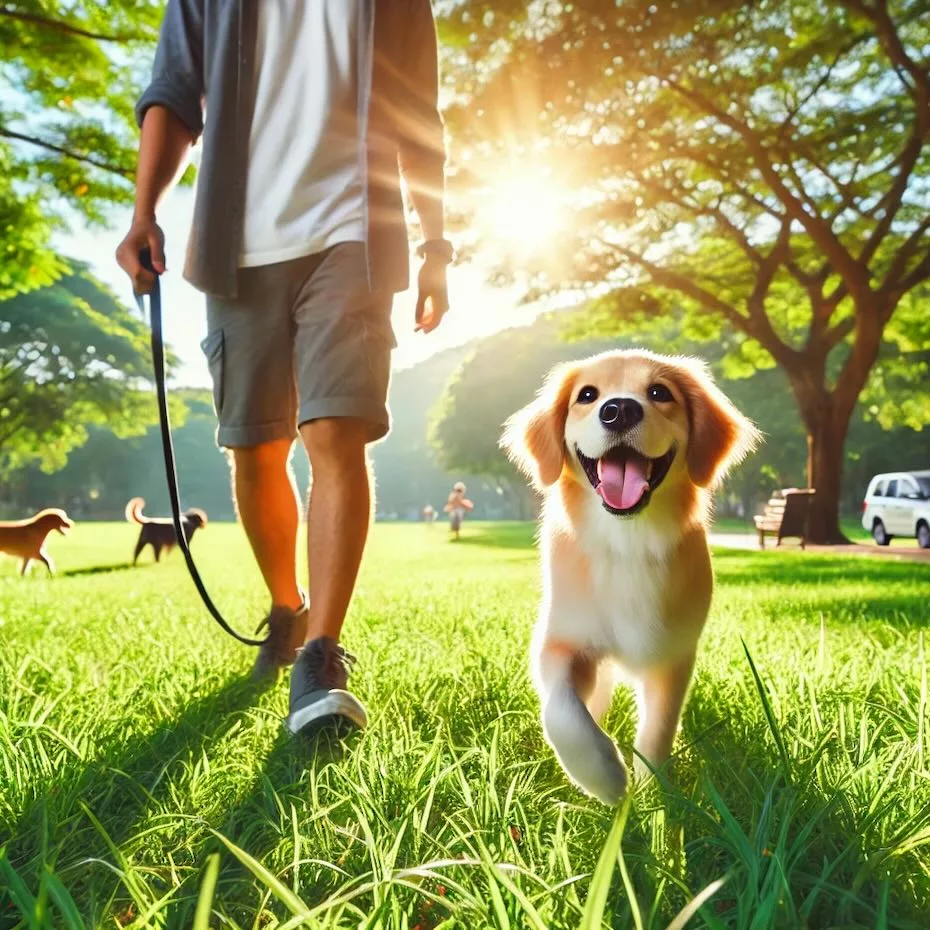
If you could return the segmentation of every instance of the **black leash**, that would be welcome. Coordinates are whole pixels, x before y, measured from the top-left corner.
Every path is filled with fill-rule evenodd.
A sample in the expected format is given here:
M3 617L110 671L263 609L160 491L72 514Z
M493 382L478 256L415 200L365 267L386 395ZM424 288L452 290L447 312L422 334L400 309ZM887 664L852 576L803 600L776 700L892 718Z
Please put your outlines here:
M224 631L241 643L250 646L259 646L267 641L242 636L231 627L214 604L207 591L194 562L183 527L176 467L167 401L160 280L152 265L150 251L146 249L139 254L142 266L155 275L154 287L149 294L152 357L155 377L165 469L174 526L179 546L184 556L191 577L209 613ZM144 315L144 295L135 295L140 312Z

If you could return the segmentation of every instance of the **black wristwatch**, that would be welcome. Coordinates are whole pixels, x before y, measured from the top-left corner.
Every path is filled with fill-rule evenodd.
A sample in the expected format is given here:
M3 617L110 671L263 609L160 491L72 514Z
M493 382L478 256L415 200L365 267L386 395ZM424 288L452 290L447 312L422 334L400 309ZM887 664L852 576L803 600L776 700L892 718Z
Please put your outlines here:
M452 263L455 257L454 247L450 241L445 239L428 239L421 243L416 249L416 253L420 258L424 258L428 255L434 255L443 259L447 264Z

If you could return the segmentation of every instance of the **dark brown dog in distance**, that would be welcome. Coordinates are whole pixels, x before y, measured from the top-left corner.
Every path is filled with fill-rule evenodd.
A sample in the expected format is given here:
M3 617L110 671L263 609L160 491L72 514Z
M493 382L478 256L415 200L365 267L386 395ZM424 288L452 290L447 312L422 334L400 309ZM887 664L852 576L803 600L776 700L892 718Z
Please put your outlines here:
M141 527L139 538L134 552L133 563L135 565L143 549L148 545L152 547L156 563L160 560L160 556L163 550L170 551L177 543L177 537L171 518L149 518L142 515L145 501L137 496L128 502L125 513L127 521L139 523ZM196 530L207 525L207 515L203 510L192 508L183 513L181 519L186 539L189 543Z
M64 536L73 524L64 511L59 509L45 509L29 519L9 522L0 522L0 552L23 559L21 574L24 576L31 561L41 561L47 568L50 574L54 574L54 563L45 549L46 538L51 532L56 530Z

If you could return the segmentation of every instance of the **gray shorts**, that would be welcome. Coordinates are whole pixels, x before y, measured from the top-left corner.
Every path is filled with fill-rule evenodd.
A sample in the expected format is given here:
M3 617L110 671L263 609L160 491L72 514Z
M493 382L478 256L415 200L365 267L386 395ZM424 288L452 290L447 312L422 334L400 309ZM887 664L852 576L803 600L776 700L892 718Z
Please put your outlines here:
M217 441L221 447L246 447L296 436L297 425L320 418L355 417L371 423L371 442L386 435L391 424L386 400L390 377L391 349L396 345L391 324L392 293L368 291L364 244L349 241L307 257L271 265L238 269L238 298L230 300L207 296L207 335L202 344L213 382L214 405L219 422Z

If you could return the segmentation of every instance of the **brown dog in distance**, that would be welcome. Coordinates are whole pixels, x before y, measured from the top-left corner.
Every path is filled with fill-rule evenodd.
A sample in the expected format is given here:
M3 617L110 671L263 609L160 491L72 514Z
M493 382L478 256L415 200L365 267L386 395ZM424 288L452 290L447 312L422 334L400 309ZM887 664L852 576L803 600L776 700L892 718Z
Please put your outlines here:
M41 561L47 568L50 574L54 574L54 563L45 548L46 537L53 531L57 531L63 535L74 525L64 511L59 509L45 509L29 519L9 522L0 522L0 552L23 559L21 574L24 576L32 560Z
M170 551L177 543L177 537L171 518L150 518L143 515L145 501L138 497L130 500L127 504L125 514L128 521L140 524L141 528L139 538L134 551L133 565L135 565L146 544L152 547L156 563L160 560L160 556L163 550ZM208 517L203 510L192 508L183 513L181 518L186 540L190 542L196 530L206 526Z

